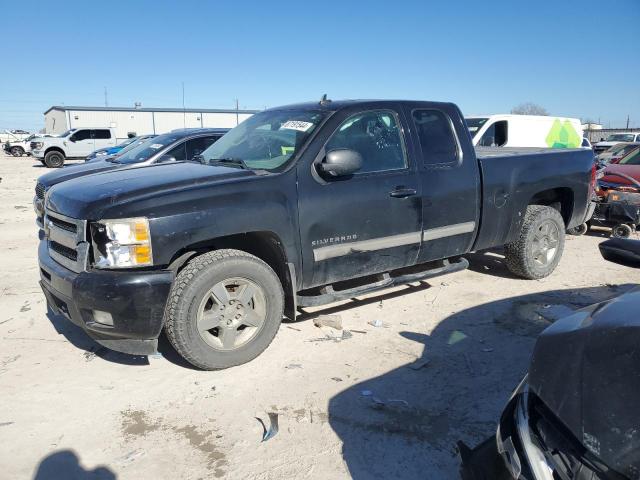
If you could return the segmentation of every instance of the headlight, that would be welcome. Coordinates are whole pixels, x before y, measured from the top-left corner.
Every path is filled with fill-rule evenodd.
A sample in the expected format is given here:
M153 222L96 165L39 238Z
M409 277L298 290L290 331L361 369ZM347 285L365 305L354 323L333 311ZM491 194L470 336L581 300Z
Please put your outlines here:
M104 220L91 224L91 230L95 263L96 268L127 268L153 265L151 241L148 219L138 218L111 220Z
M43 146L43 142L34 142L34 148L37 149L41 149Z

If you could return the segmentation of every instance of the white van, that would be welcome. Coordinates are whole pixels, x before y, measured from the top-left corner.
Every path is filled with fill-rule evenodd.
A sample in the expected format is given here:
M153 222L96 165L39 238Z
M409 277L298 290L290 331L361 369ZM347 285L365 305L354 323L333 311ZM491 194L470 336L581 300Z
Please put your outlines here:
M583 132L580 120L575 118L544 116L505 114L474 116L465 118L475 146L562 148L580 148L583 140Z

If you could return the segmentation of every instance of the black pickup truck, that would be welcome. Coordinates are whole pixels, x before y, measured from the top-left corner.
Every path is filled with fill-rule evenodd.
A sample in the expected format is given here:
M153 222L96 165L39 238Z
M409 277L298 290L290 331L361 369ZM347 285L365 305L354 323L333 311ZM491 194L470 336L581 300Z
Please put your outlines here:
M284 315L294 320L297 308L329 303L380 289L467 268L465 253L505 245L507 266L517 275L531 279L543 278L553 272L563 253L565 229L584 223L595 178L591 150L475 151L460 111L454 104L416 101L321 101L266 110L251 117L190 161L100 173L62 182L46 193L44 231L39 249L42 288L52 309L68 317L104 347L137 355L155 352L162 329L178 352L193 365L207 370L245 363L260 354L273 340Z

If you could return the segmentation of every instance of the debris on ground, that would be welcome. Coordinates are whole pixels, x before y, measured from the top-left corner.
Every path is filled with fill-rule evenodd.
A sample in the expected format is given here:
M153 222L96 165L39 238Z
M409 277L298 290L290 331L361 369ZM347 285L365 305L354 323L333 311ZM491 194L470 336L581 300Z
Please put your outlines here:
M301 369L303 368L301 364L293 363L288 365L287 365L283 368L288 369Z
M341 341L352 337L351 332L342 328L342 320L340 316L336 315L320 315L313 320L315 326L321 329L325 336L324 338L309 340L314 342L330 340L337 341Z
M263 434L261 442L264 442L275 436L278 432L279 429L278 424L278 413L274 412L269 412L267 413L269 421L269 427L267 427L262 419L258 417L255 417L263 427Z
M384 323L381 319L377 318L379 319L372 320L368 322L367 323L372 326L378 328L385 327L383 328L388 328L388 325L384 324Z
M300 332L303 330L290 326L291 325L286 325L286 329L287 328Z
M342 382L343 381L342 378L338 377L331 377L331 380L338 382Z
M313 322L316 327L329 327L338 330L342 330L342 318L337 315L321 315L313 319Z

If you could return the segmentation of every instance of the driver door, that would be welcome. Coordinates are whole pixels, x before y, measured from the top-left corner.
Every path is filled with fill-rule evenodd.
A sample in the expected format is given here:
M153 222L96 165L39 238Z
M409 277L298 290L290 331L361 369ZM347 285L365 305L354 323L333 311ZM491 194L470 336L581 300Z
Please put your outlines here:
M418 255L421 238L422 209L419 178L414 164L407 153L400 112L390 109L335 114L330 121L335 129L312 163L310 171L308 162L298 162L298 201L299 223L304 270L303 283L306 288L379 273L414 264ZM324 160L328 152L339 149L355 150L361 155L363 163L359 171L350 175L331 178L318 174L318 164Z

